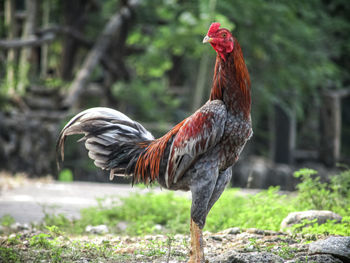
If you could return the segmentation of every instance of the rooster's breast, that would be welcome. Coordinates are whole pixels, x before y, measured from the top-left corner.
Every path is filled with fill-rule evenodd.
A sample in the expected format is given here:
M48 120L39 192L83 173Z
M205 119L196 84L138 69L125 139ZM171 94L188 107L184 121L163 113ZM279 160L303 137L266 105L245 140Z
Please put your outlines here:
M222 139L220 143L220 152L219 156L220 160L220 170L224 170L233 165L238 159L240 154L244 147L246 143L251 137L253 133L252 128L250 116L249 119L244 118L243 114L232 114L228 113L228 118L225 125L224 133Z

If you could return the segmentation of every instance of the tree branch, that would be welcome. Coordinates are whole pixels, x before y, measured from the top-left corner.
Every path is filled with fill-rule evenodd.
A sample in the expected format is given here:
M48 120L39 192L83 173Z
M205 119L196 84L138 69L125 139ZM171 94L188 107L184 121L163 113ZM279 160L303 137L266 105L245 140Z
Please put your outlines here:
M80 42L84 47L90 48L93 46L93 42L85 38L84 35L70 27L63 27L55 25L48 28L46 28L36 31L35 35L32 35L26 39L18 39L4 40L0 40L0 48L5 49L19 49L24 47L28 47L41 46L41 45L52 41L56 38L57 34L66 34L74 38Z
M64 101L64 105L68 107L72 106L77 100L88 82L89 78L98 62L100 61L111 42L113 36L120 28L124 19L128 19L131 15L131 9L135 8L138 5L139 1L133 1L127 6L121 8L120 12L112 16L108 23L106 25L103 31L94 45L94 46L86 58L84 62L82 67L77 74L70 88L68 95Z
M30 47L41 46L42 44L50 42L54 40L56 36L52 33L47 33L49 34L46 34L41 37L37 37L34 35L31 36L26 39L18 39L4 40L0 40L0 48L3 49L19 49L25 47Z
M94 45L93 41L91 41L85 38L85 37L82 33L78 31L73 28L69 27L64 27L56 25L55 25L48 28L45 28L38 31L37 32L38 35L45 35L50 33L57 34L64 34L68 35L72 37L78 41L83 45L88 48L90 48Z

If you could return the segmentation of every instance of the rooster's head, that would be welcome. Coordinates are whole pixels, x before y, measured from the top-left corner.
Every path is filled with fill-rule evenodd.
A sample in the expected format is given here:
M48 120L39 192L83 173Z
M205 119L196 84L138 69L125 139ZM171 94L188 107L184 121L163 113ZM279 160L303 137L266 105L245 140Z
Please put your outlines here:
M207 34L203 40L203 43L210 43L216 52L217 52L224 60L227 54L232 52L234 45L234 39L231 33L228 29L224 28L220 28L220 23L214 22L216 23L212 23L209 29Z

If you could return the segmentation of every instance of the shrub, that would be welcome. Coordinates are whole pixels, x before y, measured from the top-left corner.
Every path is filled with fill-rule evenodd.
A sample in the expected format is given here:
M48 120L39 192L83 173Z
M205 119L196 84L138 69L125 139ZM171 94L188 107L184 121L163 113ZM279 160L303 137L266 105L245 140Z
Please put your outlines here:
M346 214L350 211L345 211L350 205L350 194L348 190L350 187L350 169L337 175L332 176L329 182L321 182L320 176L317 176L317 171L310 169L302 169L294 173L295 178L300 178L301 182L297 185L298 193L296 200L296 209L301 210L307 210L311 209L322 210L329 210L341 214Z

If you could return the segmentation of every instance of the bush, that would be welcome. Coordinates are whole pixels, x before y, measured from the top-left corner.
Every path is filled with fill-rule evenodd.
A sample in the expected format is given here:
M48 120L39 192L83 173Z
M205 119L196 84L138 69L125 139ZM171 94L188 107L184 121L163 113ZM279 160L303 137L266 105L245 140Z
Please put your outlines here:
M317 176L317 171L310 169L302 169L294 173L294 177L300 178L301 182L297 185L298 193L296 200L296 208L299 210L308 210L312 209L321 210L329 210L337 213L346 215L349 211L346 209L350 207L350 194L348 190L350 187L350 169L337 175L332 176L329 182L321 182L320 176Z

